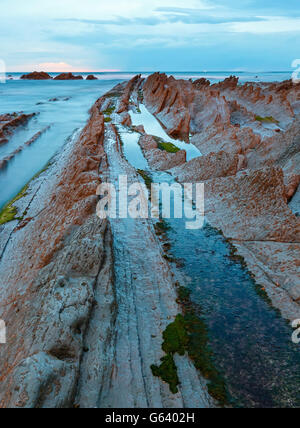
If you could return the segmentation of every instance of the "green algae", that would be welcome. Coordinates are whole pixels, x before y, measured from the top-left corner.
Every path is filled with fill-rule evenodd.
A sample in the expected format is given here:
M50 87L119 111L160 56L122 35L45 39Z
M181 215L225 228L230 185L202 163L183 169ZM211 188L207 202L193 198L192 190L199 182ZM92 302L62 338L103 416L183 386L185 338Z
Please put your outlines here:
M139 175L143 178L147 188L149 189L147 190L151 190L151 186L153 182L153 181L150 174L147 171L139 169L137 171Z
M222 375L215 366L213 353L209 345L209 333L204 319L197 315L193 307L193 304L190 298L191 292L188 288L184 287L177 283L177 291L178 297L177 302L183 306L183 314L178 314L174 321L168 325L166 329L163 333L163 339L162 350L167 354L161 360L161 366L151 365L153 375L160 378L168 384L172 393L177 393L179 384L178 374L176 365L174 361L174 355L177 354L182 356L187 353L189 357L193 362L196 369L200 371L202 375L208 382L208 391L211 396L218 401L221 406L225 406L228 402L228 394L225 382Z
M17 208L13 206L14 204L15 203L23 197L27 195L28 185L28 183L11 201L4 206L0 213L0 225L10 222L14 220L20 219L22 219L17 217L18 212Z
M163 151L167 151L169 153L176 153L180 151L180 149L173 144L168 142L161 142L159 143L158 144L158 148Z
M0 225L1 225L5 224L14 220L22 220L27 213L26 209L21 217L17 217L18 211L18 210L14 205L16 202L27 195L27 191L30 183L37 178L51 166L52 162L53 161L49 161L45 166L44 168L43 168L35 174L32 178L21 190L15 197L4 206L0 212Z
M105 111L104 109L103 114L109 116L114 113L114 112L116 108L115 106L110 106L112 107L108 107Z
M262 117L258 115L256 115L255 118L256 121L267 123L273 123L278 125L280 122L273 117L272 116Z
M177 368L172 355L169 354L167 355L161 359L162 363L159 367L154 365L151 366L152 371L153 375L160 378L165 382L169 384L170 390L175 395L178 391L179 380L177 372Z

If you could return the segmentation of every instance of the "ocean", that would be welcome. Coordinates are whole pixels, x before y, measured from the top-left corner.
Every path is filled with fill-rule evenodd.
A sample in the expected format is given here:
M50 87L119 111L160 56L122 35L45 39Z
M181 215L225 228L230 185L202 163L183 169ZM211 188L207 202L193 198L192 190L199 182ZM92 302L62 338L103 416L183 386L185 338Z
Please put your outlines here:
M89 109L98 98L119 83L130 79L139 72L119 72L115 73L92 73L100 80L90 81L28 81L20 80L22 73L7 73L7 82L0 85L0 114L17 112L36 113L35 117L29 121L27 125L19 129L13 136L8 143L0 145L0 160L9 155L40 131L49 128L37 141L18 154L10 161L5 169L0 171L0 209L17 194L30 179L45 166L48 162L74 133L77 130L83 128L88 118ZM168 72L167 74L183 79L198 79L202 77L209 79L214 83L234 74L238 76L241 82L252 81L281 81L291 78L291 72L270 72L252 73L246 72ZM75 73L86 77L89 73ZM152 73L140 73L146 77ZM53 77L59 73L50 73Z

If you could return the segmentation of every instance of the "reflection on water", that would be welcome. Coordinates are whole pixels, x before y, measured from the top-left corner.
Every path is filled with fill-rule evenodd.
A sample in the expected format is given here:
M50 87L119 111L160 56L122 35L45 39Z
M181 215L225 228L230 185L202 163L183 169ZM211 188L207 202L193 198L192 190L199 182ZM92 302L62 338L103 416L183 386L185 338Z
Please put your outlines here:
M138 142L141 136L138 132L130 132L124 127L119 126L119 131L123 145L123 151L124 155L128 161L134 168L144 170L148 170L148 164L143 154L140 146Z
M187 143L177 140L170 138L164 130L161 125L156 119L146 108L142 103L140 109L141 113L135 113L130 110L130 115L134 126L143 125L145 130L147 134L156 136L162 139L166 142L171 142L177 147L181 149L186 151L187 155L187 162L197 157L201 156L201 151L192 144Z

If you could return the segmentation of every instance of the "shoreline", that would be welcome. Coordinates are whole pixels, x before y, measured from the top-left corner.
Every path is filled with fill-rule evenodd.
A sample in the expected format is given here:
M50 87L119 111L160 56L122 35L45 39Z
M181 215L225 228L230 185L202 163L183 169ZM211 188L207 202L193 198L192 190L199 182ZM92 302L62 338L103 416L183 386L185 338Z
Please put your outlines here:
M97 200L96 189L98 183L126 171L132 179L138 179L138 175L124 157L112 124L130 126L131 122L129 111L138 111L142 91L144 105L163 124L169 135L184 138L192 124L194 134L191 141L205 154L198 160L185 163L184 158L176 168L176 176L184 180L187 173L197 176L200 170L203 174L202 178L210 188L208 217L213 225L223 229L224 236L232 240L241 255L245 256L246 240L239 222L235 219L235 230L226 225L221 224L215 208L219 204L225 204L233 196L239 198L236 181L250 198L259 191L267 204L274 192L276 201L280 192L287 191L282 177L273 166L267 172L271 177L265 188L260 189L265 166L260 164L260 157L264 160L264 141L271 138L277 148L277 133L254 120L247 108L230 103L235 120L246 117L247 125L261 135L259 159L242 147L228 157L222 153L233 146L231 139L219 150L219 141L209 135L209 140L220 158L206 152L207 143L199 138L197 121L203 120L200 110L196 119L181 98L177 85L184 85L191 103L199 102L198 97L206 97L209 113L204 116L206 123L224 135L225 130L219 116L227 123L229 110L218 91L228 91L230 97L238 87L227 81L225 85L208 89L202 87L203 81L195 90L192 83L165 80L164 75L155 75L145 82L139 75L128 83L121 84L95 102L87 125L77 138L70 140L56 156L49 169L31 181L26 196L15 204L27 214L20 225L17 220L1 227L1 249L0 269L2 280L1 318L8 320L8 328L19 326L19 336L23 331L23 340L17 337L9 338L9 353L0 357L7 367L2 376L4 390L0 394L1 407L35 407L42 399L39 393L41 383L48 386L55 379L56 390L43 397L42 406L71 407L75 405L93 407L100 402L105 407L124 405L135 406L138 398L143 406L180 407L189 402L189 407L200 405L210 407L217 405L207 395L205 383L188 359L175 358L182 384L179 395L171 394L168 385L153 377L150 368L151 364L158 363L163 354L161 347L163 332L179 313L171 265L157 244L152 222L128 223L120 220L100 221L95 214ZM298 302L288 304L291 298L286 285L274 288L273 278L270 287L262 283L276 307L280 308L284 317L300 314ZM285 225L285 232L279 235L283 245L282 257L291 256L291 262L285 269L292 275L292 252L286 252L286 245L297 246L297 241L290 243L289 231L298 224L288 211L285 195L277 206ZM253 235L259 233L258 242L266 243L269 236L259 222L252 225L252 207L248 206L249 222ZM143 146L144 152L159 159L166 156L164 167L172 172L172 159L157 147ZM285 117L280 118L287 134L293 126L286 103ZM291 134L286 152L289 176L296 164L289 165L294 154L287 149L294 143ZM255 270L255 263L246 253L246 262L252 273L256 274L259 283L263 281ZM260 269L268 275L267 280L276 275L263 259ZM175 110L180 107L184 114L178 122L178 116L165 114L166 109ZM128 361L133 360L137 379L133 379L131 366L122 355L128 351ZM97 379L90 384L90 371L94 366L98 368ZM275 258L272 249L276 243L276 235L265 253ZM241 128L229 123L228 128L238 137ZM144 267L145 274L131 261L137 258ZM144 259L145 240L152 263ZM232 211L221 206L220 213L225 216ZM269 103L270 112L276 106L276 98ZM245 88L258 99L263 95ZM254 169L245 166L245 159L254 165ZM38 375L41 366L46 367L40 379ZM132 316L132 324L121 323ZM102 342L93 341L101 333ZM216 104L220 110L212 111L211 106ZM217 195L228 192L227 199ZM135 342L140 355L132 349ZM247 130L248 135L253 145L252 133ZM262 219L268 212L262 207ZM121 379L128 379L128 384L122 385ZM216 177L216 161L220 169ZM240 213L237 209L233 214L238 218ZM154 163L159 172L161 163ZM169 84L168 93L162 87ZM17 392L14 385L22 385ZM102 384L100 392L97 381ZM64 372L64 383L60 380ZM115 110L109 110L114 103ZM124 331L124 337L117 332ZM111 375L115 381L110 384ZM190 396L191 389L196 393Z

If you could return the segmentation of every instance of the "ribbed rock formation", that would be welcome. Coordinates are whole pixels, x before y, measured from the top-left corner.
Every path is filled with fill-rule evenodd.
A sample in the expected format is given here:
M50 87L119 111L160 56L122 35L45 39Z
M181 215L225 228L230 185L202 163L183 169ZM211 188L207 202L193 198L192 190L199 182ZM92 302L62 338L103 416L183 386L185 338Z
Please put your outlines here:
M252 273L287 319L299 318L300 291L299 272L300 219L295 215L299 202L299 87L287 82L283 84L240 85L234 76L212 87L207 81L188 82L156 73L144 81L139 75L127 83L118 85L92 107L90 120L79 136L75 136L56 157L49 168L30 183L24 196L15 203L19 218L0 227L0 319L6 320L8 344L0 346L0 404L1 408L76 407L166 407L214 407L217 403L208 395L206 382L187 356L175 356L180 384L178 394L172 394L167 384L152 375L150 365L159 363L164 354L162 350L163 332L181 310L176 300L176 268L172 268L155 233L152 220L115 219L101 220L96 216L96 188L100 182L117 182L120 175L128 175L130 183L144 180L124 158L118 127L123 126L141 134L140 143L151 169L168 169L179 182L205 182L206 214L209 222L223 232L244 259ZM145 133L144 127L132 128L129 110L137 108L142 100L172 137L194 142L204 155L186 163L185 152L170 153L159 149L157 139ZM7 138L15 127L27 118L18 119L7 115L0 118L2 138Z
M271 297L273 302L288 319L295 319L296 315L300 316L299 303L300 288L297 249L299 245L299 223L300 201L299 194L300 172L299 168L300 162L299 117L300 111L300 85L289 81L278 83L248 83L241 85L236 77L232 76L217 84L212 85L205 79L200 79L194 82L174 79L163 74L156 73L148 78L143 87L144 102L148 108L161 122L170 135L183 139L188 139L199 148L204 156L171 170L179 182L191 182L204 181L206 188L206 210L208 218L213 225L222 230L225 236L233 241L258 281L262 283ZM283 275L278 275L274 268L277 253L286 258ZM254 260L261 260L259 270Z
M186 163L186 153L184 150L180 150L175 153L171 153L165 150L159 148L159 140L153 136L145 135L140 137L139 143L148 162L151 168L155 170L167 170L180 165Z
M31 114L15 113L13 114L8 114L0 115L0 145L6 143L17 127L24 125L36 114Z

